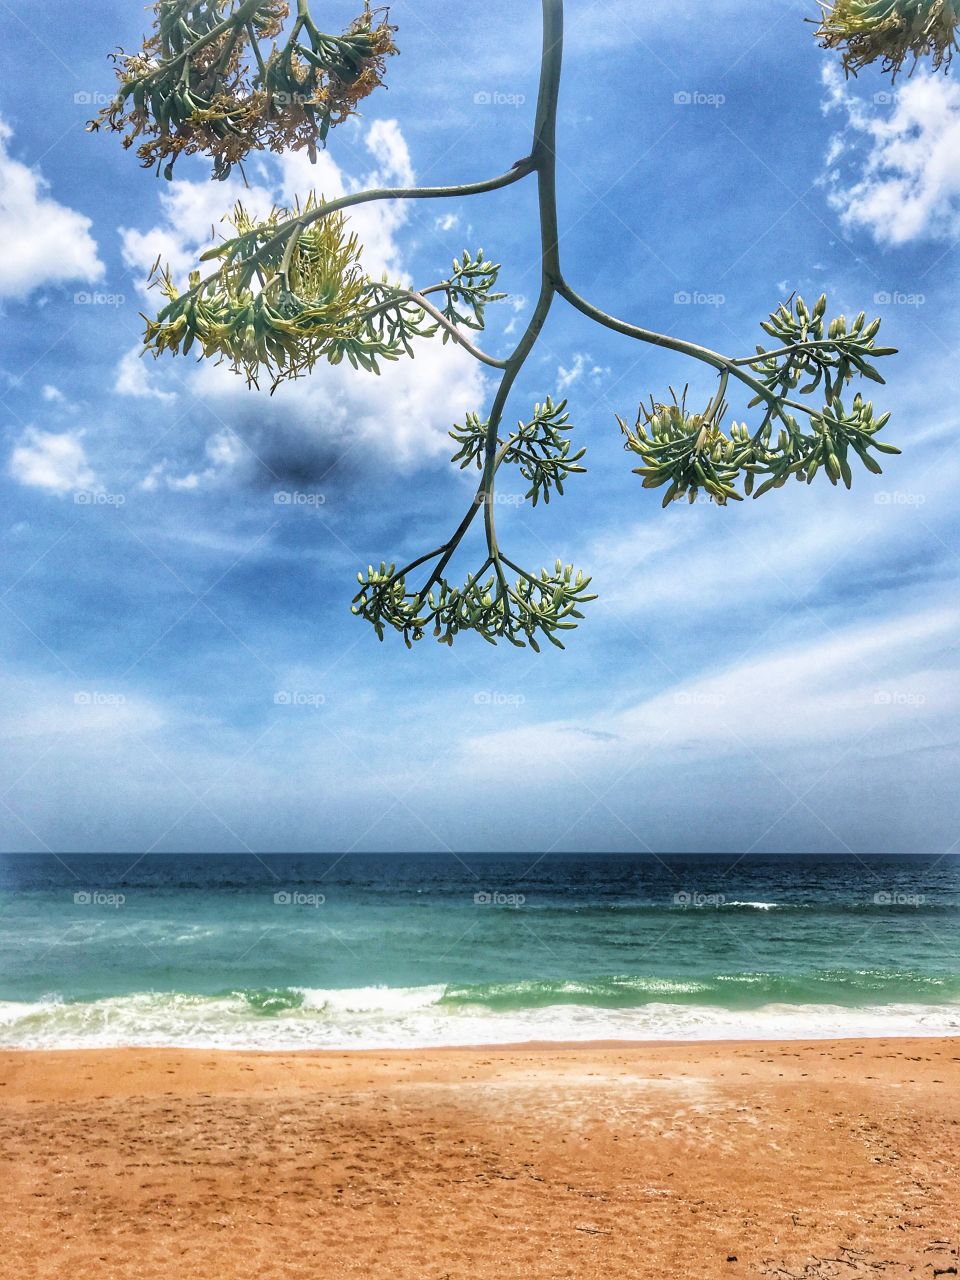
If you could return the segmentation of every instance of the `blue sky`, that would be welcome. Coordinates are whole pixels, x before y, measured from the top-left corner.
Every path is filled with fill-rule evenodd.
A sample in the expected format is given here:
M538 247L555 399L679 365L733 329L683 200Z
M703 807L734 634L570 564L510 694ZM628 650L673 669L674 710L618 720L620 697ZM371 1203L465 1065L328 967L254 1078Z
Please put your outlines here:
M887 436L905 449L880 478L858 473L851 495L818 483L732 508L661 506L632 473L614 418L688 380L697 400L713 391L702 368L595 328L560 302L509 406L517 419L547 394L566 395L589 470L546 510L505 501L497 526L512 557L549 566L559 556L593 573L600 596L564 654L493 650L469 635L455 646L382 644L348 609L358 570L372 560L408 559L443 540L461 517L472 480L449 465L448 429L470 409L485 415L494 382L467 354L433 343L380 379L326 368L269 399L222 369L136 360L146 270L159 252L183 275L241 188L210 183L202 162L183 162L173 185L144 172L110 135L87 135L83 124L112 88L107 51L139 41L142 6L118 0L86 9L31 2L3 14L7 70L0 92L2 514L0 850L612 849L957 851L958 670L956 381L960 88L921 73L895 88L875 70L847 86L811 36L812 3L570 1L560 128L561 252L573 287L622 318L740 355L752 352L764 316L791 292L828 293L832 312L881 314L885 339L902 350L874 398L895 412ZM528 151L539 51L539 4L490 2L467 23L446 0L397 0L400 55L361 119L337 130L315 170L301 157L252 163L250 203L384 182L473 181L502 171ZM536 189L529 183L467 202L379 207L355 215L370 265L423 286L443 277L464 245L499 260L510 301L493 308L483 346L506 354L537 290ZM352 6L329 3L328 25L346 24Z

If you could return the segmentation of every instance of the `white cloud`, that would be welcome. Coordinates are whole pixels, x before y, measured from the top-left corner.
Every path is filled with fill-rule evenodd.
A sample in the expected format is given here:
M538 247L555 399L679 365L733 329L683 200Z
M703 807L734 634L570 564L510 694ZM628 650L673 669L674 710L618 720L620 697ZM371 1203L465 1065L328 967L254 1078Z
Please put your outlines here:
M642 616L661 622L690 614L700 619L709 610L727 611L735 601L754 601L766 611L791 611L829 590L837 575L858 574L864 583L886 581L883 565L908 558L918 571L931 566L942 546L931 532L949 513L960 474L960 464L943 445L955 424L908 432L895 418L888 429L890 441L906 449L902 457L883 458L884 475L873 479L862 469L855 477L851 494L823 483L789 485L781 494L719 508L709 503L678 503L661 512L653 490L649 516L642 521L616 526L601 534L578 560L588 567L604 603L622 618Z
M0 259L0 297L23 299L43 285L76 280L92 282L102 278L104 267L98 257L96 243L89 233L91 220L46 195L48 184L39 171L11 157L7 145L13 134L9 127L0 119L0 239L3 249Z
M117 367L114 390L118 394L139 398L151 398L170 403L176 398L176 393L156 386L152 378L150 365L141 355L142 348L138 346L125 353Z
M47 384L43 386L41 390L42 400L52 403L64 403L65 398L62 392L55 386Z
M363 444L407 468L450 451L449 429L469 411L481 409L485 398L485 381L475 360L460 349L436 340L415 345L416 358L382 363L379 377L341 365L319 365L309 377L284 384L271 397L266 390L249 390L243 380L223 365L202 364L189 379L198 396L223 414L255 417L261 427L272 419L280 420L287 440L293 430L308 444L340 450Z
M840 211L846 226L867 228L877 242L895 246L922 239L948 239L960 234L960 85L946 77L920 72L900 85L891 104L869 104L850 91L833 65L824 69L823 78L828 90L826 109L842 111L846 117L845 135L832 138L826 160L831 204Z
M159 705L140 695L123 693L113 689L69 688L64 681L49 681L40 686L33 684L19 684L10 689L11 700L0 718L0 739L9 742L24 738L40 738L52 735L86 738L90 735L107 738L142 737L163 727L168 717Z
M581 352L576 352L572 364L569 368L558 366L557 376L559 389L562 391L568 388L581 377L586 366L587 357Z
M198 256L216 240L226 237L230 228L222 223L225 214L240 200L253 215L263 216L269 212L276 200L275 194L258 184L246 189L238 177L223 183L177 180L165 184L160 194L162 221L144 232L120 227L122 253L125 264L136 273L142 292L146 293L149 270L157 259L169 267L174 278L184 280L191 269L196 268ZM158 296L155 291L147 295L152 303Z
M64 493L93 488L97 482L97 477L88 462L79 432L47 433L31 427L26 430L11 454L8 469L11 476L23 485L40 488L56 493Z
M197 369L185 364L179 382L235 420L256 416L261 425L282 416L283 432L297 431L305 444L346 448L361 442L407 467L449 450L448 430L469 410L481 409L487 385L480 366L461 349L436 340L416 344L416 358L383 363L380 378L347 366L319 366L311 377L282 385L273 396L247 388L244 381L226 367L204 362ZM161 196L162 222L147 231L121 230L124 261L144 278L158 255L170 265L175 277L184 277L211 240L211 228L237 198L253 211L264 213L275 203L287 205L313 190L329 198L372 187L413 185L415 177L407 145L396 121L375 121L362 136L373 166L357 178L343 173L328 152L321 152L315 166L302 151L264 161L250 190L236 183L174 181ZM394 279L409 281L398 234L411 214L405 202L379 202L349 210L349 223L364 245L363 264L372 275L386 272ZM151 382L132 352L121 363L116 389L128 394L170 396L159 384L167 359L159 362Z
M571 367L558 366L557 375L559 390L564 391L582 378L585 374L595 382L610 373L610 369L595 364L587 352L576 352Z
M809 491L797 490L783 495L794 504L779 510L753 503L743 515L739 508L722 510L706 503L671 505L666 512L654 511L653 518L601 537L583 556L605 601L619 612L629 614L641 611L648 616L690 607L698 610L722 607L728 599L757 599L769 606L792 601L811 591L826 573L870 534L880 534L881 509L874 509L870 523L852 502L826 510Z
M312 192L329 200L372 187L413 185L414 175L407 145L396 121L375 121L364 136L365 149L375 163L360 177L354 179L342 172L328 151L320 152L314 165L303 151L263 158L257 181L246 187L238 177L224 182L173 180L160 193L162 221L146 231L120 228L122 252L125 264L138 273L144 292L149 269L158 258L169 267L174 278L183 280L197 264L198 255L217 240L229 237L231 229L223 217L239 201L252 216L265 217L275 205L290 207L298 198L302 201ZM410 215L403 202L379 202L348 210L351 229L356 231L364 248L364 265L371 274L397 273L400 251L394 236Z
M950 727L960 709L960 675L956 655L947 661L960 621L957 609L935 609L913 616L903 616L850 628L770 653L751 654L739 663L705 671L692 679L675 681L669 688L622 710L597 713L583 721L550 721L467 740L462 751L472 771L499 770L504 759L524 759L526 772L548 777L559 766L579 776L594 777L616 765L654 753L659 765L704 760L717 768L724 757L747 754L776 762L774 753L805 753L821 759L826 748L836 754L870 736L872 749L900 750L931 744L930 721Z
M166 459L152 467L139 487L149 492L155 491L161 484L174 491L185 492L194 492L213 487L228 477L242 460L249 456L249 452L235 433L225 429L212 435L206 443L205 454L208 464L205 468L175 475L173 464Z

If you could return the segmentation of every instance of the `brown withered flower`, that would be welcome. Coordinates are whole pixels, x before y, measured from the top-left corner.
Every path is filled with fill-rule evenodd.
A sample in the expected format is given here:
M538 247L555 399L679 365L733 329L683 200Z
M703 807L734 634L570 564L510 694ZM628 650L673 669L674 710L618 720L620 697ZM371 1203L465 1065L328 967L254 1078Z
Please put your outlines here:
M169 179L178 155L205 154L213 159L213 177L223 179L253 150L307 149L313 156L331 129L354 113L358 104L383 83L387 57L397 52L386 9L371 9L370 2L341 36L319 31L303 2L284 42L280 41L290 14L287 0L159 0L154 6L154 30L137 53L115 55L120 92L90 125L122 133L124 147L136 146L144 167L158 166Z

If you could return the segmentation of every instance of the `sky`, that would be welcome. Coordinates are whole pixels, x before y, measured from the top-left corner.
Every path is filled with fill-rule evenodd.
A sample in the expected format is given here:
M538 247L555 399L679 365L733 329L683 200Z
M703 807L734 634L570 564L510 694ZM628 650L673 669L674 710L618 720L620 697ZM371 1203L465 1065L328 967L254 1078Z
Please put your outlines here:
M548 395L566 396L589 473L572 479L563 499L533 510L507 482L497 528L509 556L538 567L562 559L591 573L599 596L563 653L493 648L466 634L451 650L428 639L410 651L350 614L357 572L371 562L409 560L445 539L460 520L475 479L451 466L448 430L471 410L485 417L495 385L489 369L436 340L378 377L324 366L270 398L228 371L186 359L139 360L146 276L158 254L182 279L237 198L258 210L316 191L329 196L375 184L472 182L504 171L529 150L540 46L539 3L491 0L468 22L450 0L396 0L399 54L360 118L334 131L315 168L303 155L255 158L243 182L211 183L203 161L181 161L172 184L141 168L115 137L83 128L113 90L109 51L138 45L145 20L140 2L108 0L86 8L29 0L2 8L4 73L0 81L0 628L0 850L113 851L958 851L959 632L956 371L960 218L960 84L922 71L893 85L874 68L849 83L814 41L807 1L569 0L559 131L560 254L572 286L620 318L739 356L753 352L767 314L796 290L811 300L827 291L831 313L881 315L883 340L901 349L872 398L894 414L885 435L903 449L878 478L859 471L852 492L799 485L732 507L661 505L633 473L615 418L688 383L694 401L713 394L709 370L596 327L560 301L509 402L508 423ZM535 188L531 181L471 200L372 206L353 211L368 269L421 287L442 279L465 246L496 259L508 300L491 308L483 348L503 356L517 340L539 286ZM318 7L328 28L347 25L354 7L336 0ZM455 563L463 576L483 558L479 528Z

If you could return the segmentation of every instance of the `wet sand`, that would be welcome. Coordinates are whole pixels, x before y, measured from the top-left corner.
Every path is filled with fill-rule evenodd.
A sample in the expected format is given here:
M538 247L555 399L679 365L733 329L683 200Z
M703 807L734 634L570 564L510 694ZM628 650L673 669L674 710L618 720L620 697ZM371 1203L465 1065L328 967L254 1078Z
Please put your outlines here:
M140 1049L0 1053L0 1274L4 1277L112 1278L357 1277L397 1280L530 1280L590 1277L922 1277L953 1276L960 1267L960 1040L888 1040L776 1044L590 1045L403 1052L264 1054Z

